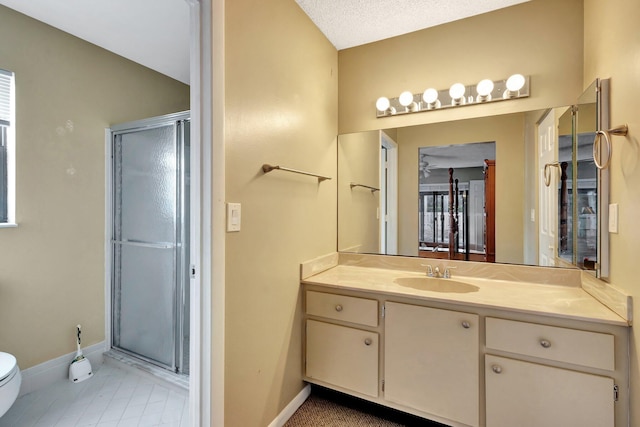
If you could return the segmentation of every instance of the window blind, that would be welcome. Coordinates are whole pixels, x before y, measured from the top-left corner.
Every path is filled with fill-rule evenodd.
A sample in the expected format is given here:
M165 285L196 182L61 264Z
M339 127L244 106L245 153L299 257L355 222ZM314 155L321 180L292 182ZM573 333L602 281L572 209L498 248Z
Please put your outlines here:
M9 126L11 125L11 98L13 74L12 72L7 71L0 69L0 125Z

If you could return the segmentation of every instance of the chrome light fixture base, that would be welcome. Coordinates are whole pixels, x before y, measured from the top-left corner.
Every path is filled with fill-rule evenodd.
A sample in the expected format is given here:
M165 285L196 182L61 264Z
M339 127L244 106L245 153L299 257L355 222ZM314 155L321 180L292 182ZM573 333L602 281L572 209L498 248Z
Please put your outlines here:
M376 107L376 118L382 118L420 112L431 111L504 101L529 97L530 95L530 76L515 75L506 79L499 80L495 80L489 94L486 94L486 80L481 81L485 83L481 89L483 93L479 93L477 84L465 86L464 98L452 99L450 93L450 88L437 90L437 97L433 101L434 90L430 89L431 93L429 99L431 102L426 102L423 93L413 94L413 99L410 104L404 98L401 104L400 97L390 98L382 97L385 101L380 104L387 107L383 111ZM507 82L509 81L509 86L513 89L513 80L522 81L522 87L516 90L509 90ZM519 77L514 80L513 76ZM405 93L403 97L407 98Z

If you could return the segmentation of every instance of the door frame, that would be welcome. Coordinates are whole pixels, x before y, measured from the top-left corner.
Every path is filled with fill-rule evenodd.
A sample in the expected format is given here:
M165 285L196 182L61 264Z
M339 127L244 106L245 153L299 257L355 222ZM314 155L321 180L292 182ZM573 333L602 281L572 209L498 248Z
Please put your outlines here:
M382 157L380 154L380 190L379 205L380 252L389 255L397 255L398 249L398 148L398 144L387 134L383 130L379 131L380 146L380 150L387 149L386 175L385 172L385 165L382 164Z
M185 0L190 8L190 81L191 141L191 268L190 335L189 413L191 427L224 426L224 352L225 284L224 187L225 166L224 153L224 0ZM111 290L111 246L110 239L112 191L110 163L111 143L109 129L105 129L105 138L105 276L105 351L111 349L111 316L110 312Z
M191 294L191 343L189 388L190 422L191 427L210 426L224 426L225 282L225 215L224 90L224 0L184 0L190 5L190 61L191 157L192 242L191 261L192 265Z
M557 193L558 183L558 179L555 171L551 174L550 185L546 186L544 182L544 164L542 164L540 141L542 132L550 132L549 138L554 147L553 149L553 159L547 159L557 163L558 157L557 134L557 118L554 110L549 108L540 118L536 123L536 166L537 188L537 240L538 244L537 251L537 265L548 266L556 266L558 262L557 250L558 244L557 240L558 220L557 216L558 197ZM542 253L549 250L552 252L548 259L553 263L542 265ZM546 238L552 240L551 245L541 237L546 221L548 232L555 233L550 236L546 233ZM547 210L543 212L543 200L545 196L549 198L548 203ZM553 213L548 212L550 208L555 209ZM543 128L546 123L547 127Z

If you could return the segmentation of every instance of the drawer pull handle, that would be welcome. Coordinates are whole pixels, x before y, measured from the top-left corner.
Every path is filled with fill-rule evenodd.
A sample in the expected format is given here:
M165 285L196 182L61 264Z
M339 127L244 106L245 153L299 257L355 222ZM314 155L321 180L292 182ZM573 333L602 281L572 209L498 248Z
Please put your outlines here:
M341 312L343 310L343 306L339 304L335 306L335 309L337 312Z
M462 321L461 324L463 328L468 329L471 327L470 323L467 321Z
M372 343L372 339L370 338L366 338L364 341L365 345L370 346Z
M550 348L551 346L551 342L547 340L543 339L541 340L540 341L540 345L544 348Z
M499 365L492 365L492 371L497 374L500 374L502 371L502 367Z

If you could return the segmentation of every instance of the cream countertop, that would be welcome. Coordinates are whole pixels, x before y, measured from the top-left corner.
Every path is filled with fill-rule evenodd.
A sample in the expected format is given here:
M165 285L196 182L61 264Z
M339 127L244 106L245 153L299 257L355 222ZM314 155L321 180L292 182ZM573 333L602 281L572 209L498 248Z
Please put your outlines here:
M395 281L399 278L417 278L426 277L425 273L404 270L346 265L337 265L322 272L303 279L301 283L321 285L341 289L372 292L381 294L415 298L427 301L435 301L465 306L486 307L524 313L539 314L555 317L626 326L628 322L601 303L580 287L533 283L459 276L454 274L453 280L466 283L478 288L472 292L462 293L435 292L401 285Z

